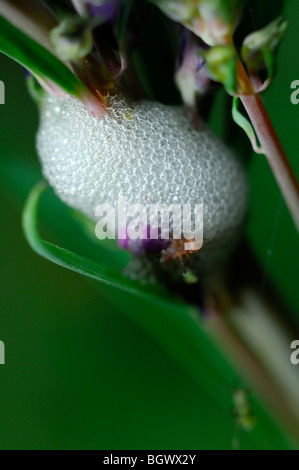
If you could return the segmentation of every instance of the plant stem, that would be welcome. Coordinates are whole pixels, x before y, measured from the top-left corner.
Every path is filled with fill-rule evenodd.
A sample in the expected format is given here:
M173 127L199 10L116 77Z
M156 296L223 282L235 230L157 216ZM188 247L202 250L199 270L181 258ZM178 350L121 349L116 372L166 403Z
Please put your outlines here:
M253 298L255 306L259 306L255 316L257 320L254 328L244 333L251 321L252 313L252 306L250 302L243 302L235 309L230 309L229 315L224 316L215 310L210 310L206 326L207 330L230 360L240 372L254 392L260 397L269 410L279 421L285 425L294 441L293 445L297 447L299 442L299 412L297 402L294 398L297 392L298 382L295 369L291 374L285 373L280 364L285 360L284 349L289 350L289 344L282 332L278 328L279 337L286 348L283 349L283 356L278 367L269 367L269 359L275 362L276 354L275 349L276 343L271 343L273 337L261 325L260 317L267 316L267 322L272 324L273 319L259 298L252 291L247 294ZM256 339L258 328L262 329L259 336L264 335L264 340L272 356L269 358L265 357L264 351L256 351ZM286 361L282 365L287 369L292 365ZM274 329L278 326L274 323Z
M269 164L280 188L296 227L299 233L299 184L273 126L259 94L241 94L240 98L254 128ZM240 64L238 69L242 83L247 85L247 89L251 89L252 85L248 76L242 64Z

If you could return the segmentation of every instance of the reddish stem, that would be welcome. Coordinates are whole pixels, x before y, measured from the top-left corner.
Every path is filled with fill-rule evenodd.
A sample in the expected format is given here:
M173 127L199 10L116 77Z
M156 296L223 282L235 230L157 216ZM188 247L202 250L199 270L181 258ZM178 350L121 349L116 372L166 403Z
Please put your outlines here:
M260 96L261 95L252 93L246 94L241 94L240 98L244 106L257 135L266 157L286 202L296 227L299 233L299 186L298 181L294 173L284 150L281 144ZM252 85L244 68L241 63L238 68L239 76L243 86L248 90L252 90Z

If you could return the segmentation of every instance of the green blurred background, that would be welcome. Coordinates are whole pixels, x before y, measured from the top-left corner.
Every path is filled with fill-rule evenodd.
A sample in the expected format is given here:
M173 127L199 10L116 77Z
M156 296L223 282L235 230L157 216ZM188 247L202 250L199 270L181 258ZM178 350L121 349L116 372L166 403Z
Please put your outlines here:
M0 339L6 344L6 366L0 366L0 449L231 449L234 436L239 439L241 448L289 448L284 433L262 408L256 398L252 397L255 412L267 433L262 433L259 424L251 434L237 429L233 418L231 389L238 377L222 357L206 341L205 354L193 358L198 364L197 380L162 344L171 337L174 344L180 341L180 329L158 315L155 306L122 292L87 281L82 277L62 269L39 257L29 249L23 235L21 225L21 210L29 190L41 177L34 146L34 136L38 122L38 113L26 90L22 68L0 55L0 79L6 84L6 104L0 107L0 180L1 254ZM250 216L247 228L248 237L262 267L261 289L271 278L296 320L299 316L298 269L299 259L298 238L264 157L252 156L248 169L251 186ZM290 103L290 82L299 78L298 38L299 18L299 3L295 0L285 2L284 12L291 25L279 51L277 76L264 97L266 106L295 170L299 174L297 148L299 108ZM83 253L105 259L106 264L115 259L115 252L97 250L93 244L84 246L84 234L77 234L78 241L69 241L69 234L78 228L73 221L61 221L64 207L50 194L42 215L58 226L59 237L74 249L80 245ZM222 109L224 98L220 92L211 121L218 133L224 133L227 118ZM263 2L263 15L254 13L258 28L275 16L275 4L279 10L281 2L274 2L270 12L268 2ZM209 359L224 365L223 374L206 380ZM134 320L133 311L154 319L154 326ZM126 262L126 254L117 256L120 267ZM48 222L47 234L56 236Z

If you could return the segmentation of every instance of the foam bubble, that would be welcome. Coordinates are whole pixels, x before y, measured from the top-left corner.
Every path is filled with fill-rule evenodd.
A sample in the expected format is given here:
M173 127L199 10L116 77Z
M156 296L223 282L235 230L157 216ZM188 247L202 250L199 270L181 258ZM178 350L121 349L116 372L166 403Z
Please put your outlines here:
M203 204L204 212L204 235L217 234L218 239L223 233L233 233L243 222L247 204L247 182L243 171L234 154L210 130L198 131L193 129L182 108L169 106L154 102L142 101L129 106L124 98L113 97L107 117L99 120L93 117L85 107L77 100L46 97L42 103L40 127L37 138L37 147L44 175L62 200L68 205L81 211L91 218L95 220L95 209L99 204L108 203L115 205L120 195L126 196L128 204L140 203L193 204Z

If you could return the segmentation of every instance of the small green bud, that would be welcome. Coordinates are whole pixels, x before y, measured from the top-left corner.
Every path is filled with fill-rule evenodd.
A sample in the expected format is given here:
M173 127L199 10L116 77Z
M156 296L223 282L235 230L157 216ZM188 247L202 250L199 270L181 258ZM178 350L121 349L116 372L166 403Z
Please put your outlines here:
M212 79L223 84L226 90L229 94L234 95L237 93L237 79L236 75L237 65L238 58L233 48L229 46L219 45L221 46L216 46L203 53L206 63L207 69L209 74Z
M59 26L53 29L50 36L52 44L54 45L56 53L61 60L69 60L74 61L82 58L89 54L93 47L93 41L92 32L84 20L80 18L65 19Z
M155 4L169 17L175 21L179 22L199 36L210 46L220 45L229 45L232 41L232 36L242 11L244 0L150 0Z
M241 51L242 58L246 65L249 72L256 72L266 68L270 77L273 75L275 54L277 47L286 31L288 26L288 24L283 17L279 17L264 28L250 34L244 39Z
M203 96L208 92L211 83L211 79L208 74L205 66L205 62L201 52L203 49L198 40L192 33L188 33L188 37L181 51L181 63L175 75L175 81L185 104L190 107L195 107L197 99Z

